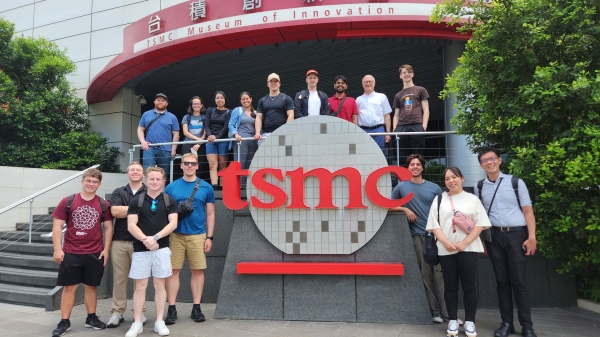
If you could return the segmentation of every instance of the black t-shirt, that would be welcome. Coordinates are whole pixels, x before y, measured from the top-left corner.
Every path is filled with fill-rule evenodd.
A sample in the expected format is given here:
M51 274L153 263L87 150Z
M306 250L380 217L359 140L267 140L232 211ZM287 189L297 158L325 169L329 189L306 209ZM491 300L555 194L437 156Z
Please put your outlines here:
M279 127L286 123L288 118L287 113L288 110L294 110L293 100L287 95L280 93L275 99L271 99L270 95L267 95L259 100L257 107L257 113L262 113L262 129L261 133L270 133L274 131Z
M227 138L228 134L228 125L231 113L229 109L222 111L217 109L213 107L208 109L206 115L205 122L207 137L211 135L215 135L217 139L222 139Z
M110 207L115 206L129 206L131 200L134 196L133 192L128 184L121 187L116 188L112 193L109 203ZM127 217L123 218L115 218L115 221L113 231L113 240L126 241L134 241L135 239L127 229ZM136 195L147 190L146 186L143 183L142 186L135 194Z
M152 213L151 208L154 199L145 194L145 198L138 216L138 226L146 236L153 236L162 230L169 222L165 202L169 203L170 207L169 214L177 213L178 209L176 200L172 196L162 193L156 198L156 211ZM134 196L129 205L128 214L138 214L138 207L139 195ZM142 242L134 238L134 252L138 252L149 251ZM168 235L158 240L159 248L169 247L169 237ZM163 195L165 199L163 202Z

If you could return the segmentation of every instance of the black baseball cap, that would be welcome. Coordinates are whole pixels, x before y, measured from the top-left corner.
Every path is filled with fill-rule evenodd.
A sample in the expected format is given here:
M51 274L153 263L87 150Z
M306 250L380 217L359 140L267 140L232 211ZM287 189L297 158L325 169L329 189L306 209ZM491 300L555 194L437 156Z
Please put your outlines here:
M158 93L157 95L156 93L155 99L159 97L161 97L165 99L167 102L168 100L168 99L166 95L162 93Z

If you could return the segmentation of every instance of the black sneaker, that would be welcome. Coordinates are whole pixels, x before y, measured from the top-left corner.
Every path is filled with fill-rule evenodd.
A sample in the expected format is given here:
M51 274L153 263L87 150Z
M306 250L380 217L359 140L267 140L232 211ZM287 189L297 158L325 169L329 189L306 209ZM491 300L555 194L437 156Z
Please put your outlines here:
M94 314L90 317L88 317L87 316L86 321L84 326L87 328L92 328L98 330L104 329L106 328L106 324L100 321L98 316Z
M168 325L174 325L178 318L177 315L177 310L168 310L166 318L164 320L165 324Z
M200 308L197 309L193 308L191 312L190 318L191 318L196 322L201 322L205 321L205 317Z
M61 319L61 320L58 324L56 329L52 331L52 337L57 337L65 335L66 332L70 330L70 322L69 320Z

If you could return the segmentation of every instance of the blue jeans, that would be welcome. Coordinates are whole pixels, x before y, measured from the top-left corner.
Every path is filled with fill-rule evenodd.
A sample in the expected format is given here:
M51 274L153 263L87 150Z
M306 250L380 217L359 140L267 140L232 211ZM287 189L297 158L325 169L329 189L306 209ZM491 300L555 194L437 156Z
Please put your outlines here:
M171 152L169 151L162 150L157 147L150 147L149 150L143 151L143 161L144 173L148 167L155 166L161 167L165 171L165 175L168 177L170 173Z
M385 136L371 136L380 148L385 156ZM385 126L381 126L375 129L369 129L363 128L363 130L367 133L380 133L385 132Z

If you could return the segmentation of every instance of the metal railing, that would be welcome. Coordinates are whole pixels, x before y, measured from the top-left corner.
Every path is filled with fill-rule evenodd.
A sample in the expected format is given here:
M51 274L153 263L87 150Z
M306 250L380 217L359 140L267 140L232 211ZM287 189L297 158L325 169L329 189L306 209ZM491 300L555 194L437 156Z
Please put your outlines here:
M29 214L30 212L29 221L29 244L32 240L33 214L33 203L35 198L80 176L87 170L92 168L96 168L100 166L99 164L90 167L73 175L58 182L35 193L12 204L0 210L0 215L24 203L29 201ZM3 241L7 241L21 233L17 233Z

